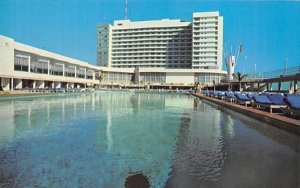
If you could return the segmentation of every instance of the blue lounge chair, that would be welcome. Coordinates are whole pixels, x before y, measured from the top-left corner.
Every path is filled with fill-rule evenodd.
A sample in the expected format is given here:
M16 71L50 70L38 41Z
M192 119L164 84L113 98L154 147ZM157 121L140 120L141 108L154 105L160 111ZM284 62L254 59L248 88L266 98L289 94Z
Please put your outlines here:
M286 103L287 102L289 106L290 107L294 109L300 110L300 95L289 95L291 96L287 96L285 99Z
M225 92L219 91L217 94L217 98L221 99L222 101L225 97Z
M246 94L244 93L237 93L236 96L238 100L245 101L250 101L250 100Z
M286 105L286 102L283 100L285 99L283 95L279 94L269 94L268 97L271 102L276 105Z
M61 93L65 92L65 88L58 88L57 87L56 92Z
M226 100L232 103L236 101L236 97L233 92L225 92Z
M217 95L218 91L210 91L209 94L210 97L217 97Z
M285 99L285 100L288 105L286 108L281 108L282 112L286 114L288 114L294 116L299 116L300 118L300 95L294 94L296 95L288 95Z
M258 95L253 97L255 103L262 104L272 104L272 103L267 96L268 95Z
M215 91L214 93L213 91L213 97L215 98L219 97L218 96L219 91Z
M55 88L49 88L49 92L53 93L57 90Z
M81 89L79 88L75 88L75 90L73 91L77 92L81 92Z
M257 96L259 94L257 93L248 93L247 95L249 99L254 100L254 96Z
M207 90L203 90L202 92L206 97L209 93L209 91Z
M244 104L247 108L247 105L251 103L251 99L249 99L247 95L244 93L236 93L235 95L237 99L237 102L240 104Z
M43 92L50 92L50 89L48 88L43 88Z
M278 96L273 97L273 98L271 97L272 100L269 99L270 95L264 94L260 95L254 96L254 102L251 104L260 108L260 107L267 108L271 111L269 112L272 113L273 109L285 108L288 105L284 104L280 104L280 101Z
M39 88L32 88L31 91L34 92L39 92Z

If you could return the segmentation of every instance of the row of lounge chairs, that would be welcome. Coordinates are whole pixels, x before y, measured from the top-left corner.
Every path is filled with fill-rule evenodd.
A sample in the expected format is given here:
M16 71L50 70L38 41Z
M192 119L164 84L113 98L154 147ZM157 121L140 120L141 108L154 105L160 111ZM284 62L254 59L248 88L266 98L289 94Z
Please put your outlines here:
M214 91L204 90L203 93L207 96L213 97L216 98L233 103L236 103L241 104L247 106L245 107L251 106L255 108L264 109L269 109L269 112L272 113L274 108L275 109L279 109L279 111L287 115L293 116L295 117L300 116L300 94L291 94L269 93L246 92L235 92Z
M13 89L15 90L19 90L33 92L40 92L57 93L74 92L83 92L86 90L82 88L23 88L21 89L17 88Z

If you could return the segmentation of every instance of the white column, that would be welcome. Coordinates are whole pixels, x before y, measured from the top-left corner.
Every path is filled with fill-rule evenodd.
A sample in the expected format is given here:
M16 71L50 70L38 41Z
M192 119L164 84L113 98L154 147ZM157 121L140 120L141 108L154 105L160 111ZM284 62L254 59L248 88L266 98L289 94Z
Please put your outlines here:
M31 59L29 55L28 57L28 72L30 72L30 59Z
M12 91L13 89L14 83L14 79L12 77L11 80L10 87Z
M48 62L48 69L47 67L48 71L48 76L50 72L50 59Z
M33 88L36 88L36 80L34 80L33 83Z

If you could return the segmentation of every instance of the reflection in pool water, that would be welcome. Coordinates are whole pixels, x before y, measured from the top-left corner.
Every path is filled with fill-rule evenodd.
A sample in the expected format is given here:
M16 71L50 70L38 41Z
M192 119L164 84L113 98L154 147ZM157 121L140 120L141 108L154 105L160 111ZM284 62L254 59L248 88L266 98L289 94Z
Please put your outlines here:
M241 187L245 186L261 187L267 185L271 187L297 187L299 183L299 137L233 112L220 110L216 107L187 95L122 92L96 92L81 94L66 94L47 96L37 96L9 99L1 99L0 120L0 187L124 187L126 178L133 174L143 174L147 176L151 187Z

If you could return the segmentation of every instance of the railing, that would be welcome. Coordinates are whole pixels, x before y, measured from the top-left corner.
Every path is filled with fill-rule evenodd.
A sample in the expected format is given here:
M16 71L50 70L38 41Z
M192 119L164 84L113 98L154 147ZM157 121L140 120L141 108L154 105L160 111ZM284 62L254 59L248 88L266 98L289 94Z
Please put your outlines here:
M256 79L260 78L264 79L269 78L278 78L282 76L288 76L293 75L300 74L300 66L295 66L297 67L292 67L284 69L273 71L260 73L254 74L250 74L246 77L249 79Z

